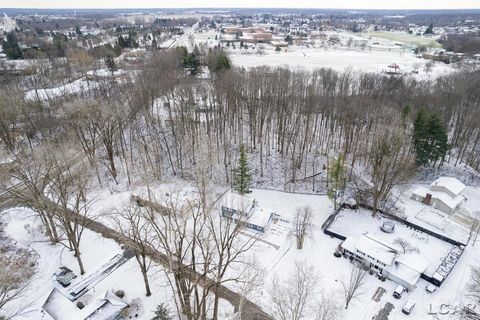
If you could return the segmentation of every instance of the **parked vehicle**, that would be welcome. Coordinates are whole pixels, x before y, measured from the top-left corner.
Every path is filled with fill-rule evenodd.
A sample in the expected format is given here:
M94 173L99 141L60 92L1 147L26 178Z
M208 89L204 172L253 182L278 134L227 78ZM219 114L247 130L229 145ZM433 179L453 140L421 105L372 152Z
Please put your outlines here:
M430 284L426 286L426 290L428 293L432 293L436 291L437 289L437 287L435 285L431 284Z
M62 266L61 266L57 272L55 273L56 281L62 285L64 287L66 287L70 285L72 281L76 278L76 276L73 272L73 271L66 267Z
M402 309L402 312L407 315L409 315L411 313L415 306L415 302L408 300L405 304Z
M402 295L405 290L405 289L402 285L398 285L394 291L393 293L393 297L397 298L395 299L400 299Z

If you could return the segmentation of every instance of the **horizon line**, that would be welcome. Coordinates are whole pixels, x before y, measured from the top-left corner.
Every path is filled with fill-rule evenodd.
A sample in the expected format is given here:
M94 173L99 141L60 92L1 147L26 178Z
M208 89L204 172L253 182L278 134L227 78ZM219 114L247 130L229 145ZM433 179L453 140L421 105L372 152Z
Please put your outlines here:
M144 9L153 10L186 10L203 9L201 10L210 9L221 9L225 10L250 9L259 10L263 9L308 10L331 10L346 11L344 10L371 11L444 11L446 10L451 11L474 10L480 11L480 5L479 7L461 8L383 8L340 8L318 7L0 7L0 10L6 9L31 10L146 10Z

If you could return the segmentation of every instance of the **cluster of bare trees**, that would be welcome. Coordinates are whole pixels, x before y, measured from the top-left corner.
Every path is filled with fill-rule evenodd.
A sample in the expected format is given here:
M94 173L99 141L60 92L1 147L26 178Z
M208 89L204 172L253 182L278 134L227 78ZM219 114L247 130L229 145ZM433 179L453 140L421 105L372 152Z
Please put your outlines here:
M118 228L133 244L134 252L145 282L147 296L151 294L148 275L150 264L148 256L160 251L164 256L166 269L172 289L176 294L175 300L178 313L184 315L186 319L219 319L219 300L225 283L232 282L238 285L242 283L250 283L252 279L248 269L257 267L249 262L248 253L256 238L240 237L243 226L234 222L220 218L213 210L216 210L214 193L198 185L195 195L187 196L177 192L173 192L166 196L157 199L152 192L150 199L143 199L140 206L136 203L127 204L120 209L116 209L110 214Z
M30 208L39 214L45 233L53 244L60 243L72 251L78 262L80 272L82 275L85 271L81 257L80 244L84 230L87 225L87 217L91 218L89 210L92 199L87 199L90 177L88 170L82 161L76 161L75 152L70 149L52 145L46 145L36 149L36 153L18 153L9 171L9 178L2 182L0 189L14 201Z
M268 291L271 297L272 303L272 315L279 320L300 320L304 319L327 320L335 320L341 318L341 306L338 301L338 298L334 292L322 290L319 284L319 277L312 266L303 261L296 261L292 276L282 282L278 277L274 278Z

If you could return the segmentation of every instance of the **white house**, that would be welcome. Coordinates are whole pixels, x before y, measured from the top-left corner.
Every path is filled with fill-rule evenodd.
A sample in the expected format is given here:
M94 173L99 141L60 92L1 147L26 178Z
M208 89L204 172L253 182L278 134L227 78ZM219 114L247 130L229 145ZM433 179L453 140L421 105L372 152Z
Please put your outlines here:
M459 207L465 199L462 195L462 193L466 187L464 184L457 179L452 177L440 177L432 183L429 187L421 186L415 189L412 193L411 198L427 205L431 205L435 208L440 210L448 214L454 213Z
M248 196L243 196L233 193L229 193L224 196L221 206L221 214L224 218L233 220L237 223L241 223L246 227L263 233L268 227L272 220L274 219L275 215L274 211L266 208L260 207L255 199L253 199Z
M77 307L76 303L71 301L62 293L57 289L55 287L51 292L42 306L43 314L42 319L55 320L71 319L72 320L115 320L122 319L121 315L122 311L129 307L128 303L116 296L113 290L108 290L102 293L98 296L90 301L81 309Z
M344 255L360 263L370 269L377 272L377 274L387 278L401 285L410 290L414 288L421 275L428 268L428 262L416 253L403 253L402 249L378 239L367 233L359 237L347 237L345 241L341 244L341 248Z

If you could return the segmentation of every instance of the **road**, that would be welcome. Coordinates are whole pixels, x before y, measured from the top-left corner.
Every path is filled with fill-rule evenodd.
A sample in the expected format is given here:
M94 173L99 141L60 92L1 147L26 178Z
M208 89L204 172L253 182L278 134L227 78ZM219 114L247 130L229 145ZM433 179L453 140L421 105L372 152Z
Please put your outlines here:
M235 310L239 310L242 320L273 320L273 318L262 310L258 305L246 298L221 284L218 293L220 298L228 301L234 306ZM130 240L114 229L110 228L99 222L89 218L80 217L85 220L85 227L92 231L102 235L105 238L113 240L127 249L133 250L134 248ZM198 272L194 272L191 268L183 265L183 270L187 270L187 277L191 280L195 281L203 286L213 290L215 282L210 278L199 280L202 276ZM167 267L171 265L169 258L164 254L153 248L148 248L147 255L153 262ZM17 200L9 198L5 193L0 196L0 210L24 205ZM76 215L73 211L69 211L73 219ZM57 205L48 199L45 201L50 201L52 206ZM60 207L58 211L62 211Z

